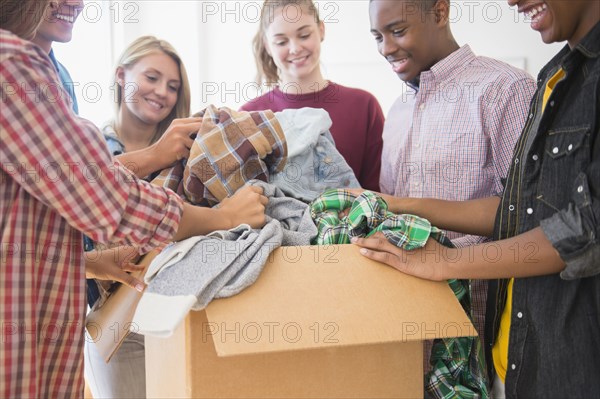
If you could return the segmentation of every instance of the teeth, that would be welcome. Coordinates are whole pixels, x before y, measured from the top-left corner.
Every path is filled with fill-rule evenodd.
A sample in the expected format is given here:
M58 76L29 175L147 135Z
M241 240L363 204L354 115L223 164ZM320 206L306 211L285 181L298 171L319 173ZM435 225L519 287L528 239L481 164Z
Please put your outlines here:
M151 105L156 108L158 109L162 108L162 105L159 103L149 99L145 100Z
M539 6L538 6L531 9L525 13L527 18L531 20L535 18L538 14L546 10L547 8L546 4L544 4Z
M75 19L74 16L64 15L66 14L57 14L55 15L57 19L63 20L68 22L73 23Z
M309 57L307 56L303 56L305 57L296 58L289 61L291 63L301 62L302 61Z

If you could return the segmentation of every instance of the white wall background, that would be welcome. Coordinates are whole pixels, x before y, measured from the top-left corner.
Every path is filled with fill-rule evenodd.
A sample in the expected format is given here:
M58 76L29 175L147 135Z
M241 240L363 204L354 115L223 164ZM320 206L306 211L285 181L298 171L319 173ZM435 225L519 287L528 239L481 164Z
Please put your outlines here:
M253 82L255 71L251 42L258 26L259 10L262 0L219 1L181 0L110 1L106 0L88 0L75 28L73 42L66 44L55 44L55 52L78 84L77 91L81 115L99 124L110 118L113 112L112 92L110 85L115 60L125 46L140 35L151 34L171 42L183 58L188 71L192 88L192 111L197 111L209 103L236 108L262 91ZM319 0L316 4L326 25L326 35L322 51L323 70L326 77L339 83L368 90L378 98L385 113L404 88L387 63L377 52L375 42L369 32L368 0ZM544 45L537 32L532 31L524 17L508 6L505 0L460 1L452 0L451 18L454 34L460 45L469 43L477 54L498 58L523 68L535 76L541 67L561 48L562 44Z

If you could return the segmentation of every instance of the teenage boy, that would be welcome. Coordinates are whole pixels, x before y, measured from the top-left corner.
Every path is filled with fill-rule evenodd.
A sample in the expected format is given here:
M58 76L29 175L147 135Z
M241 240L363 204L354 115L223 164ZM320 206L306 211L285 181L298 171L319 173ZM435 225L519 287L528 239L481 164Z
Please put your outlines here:
M531 28L540 32L544 43L567 41L567 45L541 70L525 127L516 146L502 196L464 202L387 198L394 209L426 217L435 225L456 231L494 237L498 242L481 244L469 249L443 249L431 239L423 250L406 253L379 237L355 240L364 255L392 266L406 273L433 280L443 280L452 278L509 279L500 281L489 301L490 340L495 344L491 354L495 372L494 389L495 397L553 397L600 397L600 381L597 376L600 365L600 241L600 139L600 2L594 0L566 1L560 0L508 0L531 20ZM488 262L493 251L495 263Z
M535 89L534 79L523 71L496 60L475 55L468 45L459 46L453 36L449 21L450 0L370 0L371 31L377 43L379 51L391 65L393 70L409 87L408 94L397 98L385 121L380 186L383 193L398 197L435 198L457 201L488 197L502 193L502 180L506 177L514 145L525 123L530 101ZM484 345L483 336L487 287L487 281L473 280L471 284L474 323ZM483 242L483 237L448 232L455 246L462 247ZM427 371L430 348L427 344L424 360Z
M0 123L0 233L2 248L0 271L0 324L3 330L0 345L0 398L70 398L83 396L84 258L82 248L82 232L100 243L119 243L135 245L145 252L168 241L204 234L226 223L231 228L245 222L258 227L264 225L264 208L268 200L252 188L245 188L221 203L220 209L195 207L185 203L174 193L139 180L118 163L112 160L97 129L90 123L75 116L64 96L49 96L44 88L57 86L57 76L45 52L31 41L48 2L36 0L0 0L0 92L2 115ZM94 165L97 179L92 179L84 172L86 165Z

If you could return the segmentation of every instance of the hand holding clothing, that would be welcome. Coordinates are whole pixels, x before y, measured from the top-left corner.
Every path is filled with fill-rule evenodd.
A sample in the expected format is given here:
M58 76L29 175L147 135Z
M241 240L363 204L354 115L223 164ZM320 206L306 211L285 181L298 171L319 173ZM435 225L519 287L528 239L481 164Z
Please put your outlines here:
M148 148L156 156L154 159L158 170L171 166L174 162L189 157L189 151L193 143L193 136L198 132L202 124L202 118L197 117L183 118L173 120L173 121L158 141Z
M258 228L263 227L266 221L265 216L265 208L268 203L268 199L263 194L263 188L255 186L246 186L239 190L232 196L225 199L221 202L218 208L224 215L224 219L231 221L231 228L234 228L244 223L249 225L253 228Z

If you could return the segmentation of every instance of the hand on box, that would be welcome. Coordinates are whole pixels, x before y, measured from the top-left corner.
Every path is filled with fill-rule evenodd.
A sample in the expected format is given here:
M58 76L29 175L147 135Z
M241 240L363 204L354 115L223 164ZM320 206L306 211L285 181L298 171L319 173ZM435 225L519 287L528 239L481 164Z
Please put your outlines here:
M443 281L449 278L443 273L447 270L446 265L446 251L451 250L443 246L433 239L429 239L423 248L408 251L400 248L389 242L383 233L379 232L368 238L352 238L351 242L361 248L360 253L364 256L373 260L389 265L402 272L417 277L428 280L439 281Z

